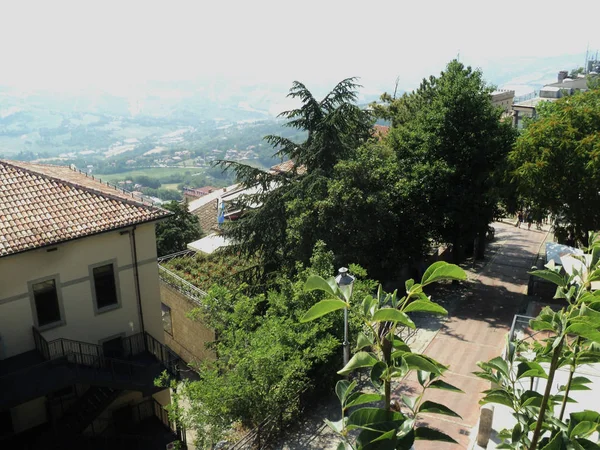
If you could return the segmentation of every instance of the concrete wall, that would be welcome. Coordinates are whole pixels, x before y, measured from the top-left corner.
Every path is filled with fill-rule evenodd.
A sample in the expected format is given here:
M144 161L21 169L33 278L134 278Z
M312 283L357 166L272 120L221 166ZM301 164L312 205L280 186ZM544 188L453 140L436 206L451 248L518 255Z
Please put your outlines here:
M183 294L161 281L160 286L161 302L171 308L171 317L173 334L164 333L166 344L188 363L215 358L214 353L206 348L205 344L215 340L215 336L214 331L206 327L202 322L188 318L186 314L197 306Z
M13 423L13 428L15 433L19 433L28 429L45 423L48 419L46 409L46 397L40 397L21 404L11 409L11 415Z
M491 96L493 106L497 107L501 107L505 112L509 112L512 108L513 101L514 99L515 91L504 91L500 92L494 92Z
M46 339L64 338L94 343L111 336L123 333L130 335L140 331L140 322L135 290L135 281L129 235L116 231L87 237L57 245L55 251L49 252L45 249L39 249L11 256L0 258L0 333L6 358L35 349L31 330L34 323L34 314L28 282L57 274L57 285L63 308L65 324L42 332ZM135 231L139 269L140 289L146 330L159 340L163 342L154 224L140 225ZM118 276L121 307L95 315L89 266L103 262L114 262L118 270Z

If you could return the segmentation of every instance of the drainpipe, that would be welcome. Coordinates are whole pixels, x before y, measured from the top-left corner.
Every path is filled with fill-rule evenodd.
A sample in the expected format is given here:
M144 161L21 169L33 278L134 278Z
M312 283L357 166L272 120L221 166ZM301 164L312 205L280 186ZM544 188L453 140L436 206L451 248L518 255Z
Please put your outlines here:
M131 246L132 258L132 262L134 274L135 286L135 292L138 305L139 316L140 322L140 330L143 335L144 348L146 348L145 329L144 325L142 304L141 300L140 287L138 265L136 242L135 236L135 232L136 226L133 226L129 233L130 240Z

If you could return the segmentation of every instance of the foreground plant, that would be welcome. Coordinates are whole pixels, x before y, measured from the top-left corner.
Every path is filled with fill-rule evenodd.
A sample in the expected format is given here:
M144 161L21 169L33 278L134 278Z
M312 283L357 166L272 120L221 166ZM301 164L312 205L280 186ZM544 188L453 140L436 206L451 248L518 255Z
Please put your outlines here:
M417 421L421 413L438 414L456 417L461 417L445 405L424 400L424 394L429 389L439 389L456 392L461 390L440 379L448 367L422 354L413 353L408 345L397 335L402 327L417 328L407 313L418 312L447 315L447 311L424 293L423 288L432 283L445 280L466 280L464 270L455 265L441 261L433 264L425 271L420 284L408 279L405 285L406 293L400 298L396 291L391 294L383 292L380 287L375 298L369 294L359 303L354 303L351 298L351 288L347 286L338 286L333 277L327 280L319 276L312 276L307 279L304 289L323 291L327 297L310 308L302 317L301 322L311 321L337 310L348 308L350 313L356 316L363 325L363 330L358 336L354 355L347 365L337 373L346 376L359 370L368 370L374 393L358 390L356 381L341 380L337 383L335 391L341 403L342 420L335 422L325 421L342 438L338 449L410 449L416 439L457 442L449 436L437 430L424 426L417 426ZM416 397L402 396L392 403L392 382L404 378L411 370L416 370L422 390ZM375 402L379 406L367 406Z
M540 341L529 342L519 339L507 342L505 358L497 357L487 362L477 363L481 369L476 375L493 383L494 387L486 391L481 403L495 403L505 405L511 409L516 422L513 428L499 433L504 442L497 448L534 450L538 448L551 450L558 449L600 449L599 445L591 440L591 436L600 429L600 413L593 411L574 412L565 418L567 404L576 402L568 395L573 391L590 389L591 380L576 373L580 366L600 362L600 291L591 292L592 283L600 280L600 243L596 236L592 236L588 255L574 257L575 265L565 273L551 261L544 270L537 270L530 273L557 285L555 299L564 299L566 305L559 311L554 311L548 307L544 308L537 317L530 321L530 326L536 333L543 333L546 337ZM568 368L567 384L556 387L554 382L557 369ZM537 392L534 387L537 378L545 383L544 393Z

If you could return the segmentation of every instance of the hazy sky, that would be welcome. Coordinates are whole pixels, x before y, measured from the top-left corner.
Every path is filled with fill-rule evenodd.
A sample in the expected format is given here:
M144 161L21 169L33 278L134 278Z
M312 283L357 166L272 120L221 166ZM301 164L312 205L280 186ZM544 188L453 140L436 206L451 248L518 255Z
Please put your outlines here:
M401 88L412 89L422 77L438 72L460 51L461 60L480 67L500 58L573 54L600 49L600 34L589 18L600 18L600 0L581 0L576 2L524 0L512 1L467 0L319 1L254 0L238 1L119 1L4 1L0 7L0 84L26 88L80 89L91 86L119 92L134 89L149 80L173 81L208 76L226 77L247 82L260 81L278 82L286 86L293 80L330 83L348 76L361 76L366 89L381 92L382 86L391 89L397 76L401 76Z

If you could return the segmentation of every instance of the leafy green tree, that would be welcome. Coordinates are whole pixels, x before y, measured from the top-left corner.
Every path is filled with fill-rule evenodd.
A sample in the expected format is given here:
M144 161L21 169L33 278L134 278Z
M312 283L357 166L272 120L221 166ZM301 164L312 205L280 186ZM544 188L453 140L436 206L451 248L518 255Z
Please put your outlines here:
M575 69L574 70L573 68L569 74L569 77L574 78L575 78L580 74L584 73L585 71L584 67L580 67Z
M162 206L172 212L172 216L156 225L157 252L158 256L162 256L180 251L185 250L188 243L198 240L202 237L202 231L200 227L198 217L188 211L187 202L181 203L173 201Z
M493 220L499 195L498 187L501 183L501 167L511 147L515 134L510 124L501 121L501 111L492 106L489 95L493 89L485 84L481 71L470 69L454 59L439 77L424 79L418 90L399 99L387 99L390 103L381 107L391 116L394 125L389 136L389 142L397 153L400 167L398 176L403 179L412 193L428 209L430 221L427 227L438 241L452 244L457 262L465 248L471 247L476 237L483 244L489 223ZM483 245L479 245L478 257L483 257Z
M529 202L539 208L549 210L559 221L558 226L564 230L568 229L586 245L589 231L600 228L600 123L600 88L562 98L555 102L547 102L541 105L536 119L530 122L520 135L510 156L521 195Z
M139 176L134 177L133 181L145 187L156 189L160 188L161 184L161 183L158 179L150 177L150 176L143 175L139 175Z
M353 157L339 162L334 169L334 173L328 181L327 195L313 205L307 204L306 209L314 208L318 210L317 221L300 220L293 229L309 234L313 230L335 250L340 262L355 261L367 269L370 276L381 281L397 277L403 266L416 262L427 251L429 233L424 225L428 223L427 210L417 197L413 196L407 184L398 177L399 163L396 155L384 141L373 140L358 149Z
M427 389L440 389L457 392L463 391L442 380L443 373L449 368L422 354L413 353L410 348L396 333L400 327L416 328L408 313L417 312L446 315L447 311L424 293L423 288L432 283L444 280L465 280L466 276L463 270L457 266L441 261L433 264L426 270L420 284L411 279L406 282L406 294L399 299L397 292L388 295L379 288L375 297L369 294L363 297L353 294L350 286L338 286L334 278L326 279L314 274L306 280L305 289L309 291L317 290L325 293L326 298L312 306L302 317L302 322L309 322L335 311L348 308L351 314L357 317L363 328L358 336L354 355L338 374L344 376L359 370L367 370L375 393L368 393L357 390L357 383L344 380L338 382L335 390L341 404L342 419L334 423L326 421L330 428L338 434L341 440L338 449L372 450L385 449L411 449L415 440L443 441L457 443L449 435L419 423L420 414L427 413L439 414L455 417L461 417L445 405L423 399ZM408 375L414 369L422 390L416 397L402 396L392 403L392 382ZM359 433L355 438L350 432L357 429ZM364 406L371 403L379 403L378 407ZM350 407L356 408L348 415Z
M502 448L513 449L599 449L598 443L591 440L592 434L600 428L600 414L595 411L583 411L570 413L568 419L565 415L567 403L576 402L568 396L574 391L589 390L591 382L587 377L577 375L577 370L588 364L600 363L600 291L591 292L592 282L600 280L600 241L593 238L588 257L577 257L581 266L570 274L566 274L551 262L546 269L533 271L532 274L557 285L556 298L565 300L564 306L557 312L546 306L529 324L534 333L544 337L540 341L530 340L529 336L519 337L507 341L506 358L497 357L487 362L479 362L480 371L475 375L492 382L493 387L485 392L481 404L494 403L506 406L512 410L515 423L512 429L503 430L498 436L503 440ZM560 368L569 372L566 385L555 386L555 375ZM536 381L546 384L543 393L533 389Z
M253 188L253 192L239 198L237 207L244 211L244 219L228 224L223 232L235 242L238 249L251 254L258 254L267 262L279 268L284 261L293 267L294 261L307 262L315 243L320 236L317 229L299 225L318 223L321 211L315 206L318 201L327 197L327 185L337 163L352 156L360 146L371 137L373 122L369 113L355 105L358 85L352 77L342 81L319 102L302 83L294 82L288 96L301 100L300 108L282 113L281 117L288 119L287 126L306 133L307 139L303 142L297 143L285 137L269 135L264 138L277 150L275 155L293 160L296 168L289 173L271 173L233 161L220 161L221 167L233 169L242 185L248 188Z
M285 277L277 278L262 295L250 296L215 285L204 300L202 307L195 310L192 315L216 331L217 340L211 345L218 358L214 361L203 361L199 368L200 381L183 383L177 387L177 398L184 398L189 407L173 412L189 429L196 429L202 449L228 437L229 432L238 423L245 429L252 429L269 417L281 418L283 422L275 421L271 425L276 428L293 420L299 413L299 394L307 389L332 388L335 376L330 369L331 365L337 365L341 360L340 340L343 335L342 315L333 315L318 323L300 323L300 318L308 308L323 296L318 293L305 292L303 288L308 277L318 275L329 276L333 270L333 256L320 241L315 247L309 268L299 267L297 276L291 279ZM365 295L374 289L375 283L367 279L357 279L355 289L358 295ZM359 331L354 321L350 331L355 334ZM262 429L265 434L277 430Z

